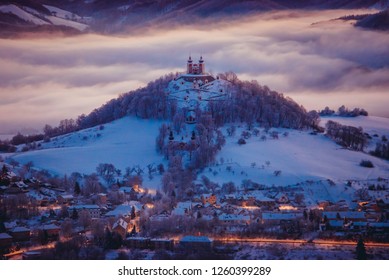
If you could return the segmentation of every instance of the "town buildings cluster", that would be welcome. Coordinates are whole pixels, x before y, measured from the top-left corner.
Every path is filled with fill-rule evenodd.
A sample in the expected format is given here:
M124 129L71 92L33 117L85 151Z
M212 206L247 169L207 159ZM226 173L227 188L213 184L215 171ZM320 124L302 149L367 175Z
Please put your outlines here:
M176 251L180 248L191 248L196 251L206 252L216 244L222 244L224 239L238 240L244 238L283 238L290 239L303 238L304 234L313 233L316 238L324 239L353 240L362 236L366 240L381 242L389 242L389 197L362 196L355 201L357 208L351 209L345 201L317 201L316 205L307 206L303 195L298 187L268 187L259 185L243 190L236 190L224 193L217 189L212 193L205 191L193 195L190 200L181 201L177 199L150 193L139 185L129 185L124 182L113 184L107 191L84 195L76 187L70 190L36 178L24 179L15 174L18 169L3 163L0 178L0 204L1 208L0 239L0 248L3 258L11 258L20 255L28 259L42 257L42 252L52 250L59 243L82 237L81 247L95 246L106 249L116 249L121 248ZM378 192L386 189L389 181L381 179L375 183L370 183L368 192ZM199 190L205 190L200 181L197 186Z

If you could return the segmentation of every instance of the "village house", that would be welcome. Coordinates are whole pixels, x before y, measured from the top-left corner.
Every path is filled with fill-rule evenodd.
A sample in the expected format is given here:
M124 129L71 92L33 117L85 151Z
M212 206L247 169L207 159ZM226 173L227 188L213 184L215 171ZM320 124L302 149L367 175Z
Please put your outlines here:
M300 219L304 216L302 212L263 212L261 216L261 222L264 224L280 224L282 223Z
M217 196L214 194L212 194L208 196L206 195L202 196L201 199L203 204L205 204L210 203L208 204L212 205L216 204L217 200Z
M17 227L17 225L16 221L12 221L8 222L4 222L4 226L7 232L8 231L9 231L16 227Z
M274 198L275 199L277 203L282 204L286 204L290 202L289 198L286 194L282 193L278 193Z
M218 229L222 231L233 233L234 232L239 232L243 230L244 228L250 224L250 216L248 215L230 214L222 213L218 218L219 222Z
M13 239L12 236L6 233L0 233L0 249L3 248L7 248L11 246L12 244Z
M83 210L88 211L89 214L92 219L99 219L101 215L101 211L100 206L96 205L86 205L88 204L82 205L74 205L68 208L69 213L72 213L75 209L75 211L79 212Z
M191 214L192 210L192 203L191 201L187 201L185 202L181 202L177 203L176 207L173 210L171 214L177 216L182 216Z
M138 198L138 193L131 187L120 187L119 189L119 193L123 194L124 198L126 201L137 200Z
M218 218L221 223L227 225L246 225L250 224L250 216L246 215L231 214L227 214L223 213Z
M61 229L60 227L54 224L52 224L42 225L41 229L50 241L51 240L58 240Z
M160 213L162 214L157 214L153 215L149 218L150 222L163 222L167 221L170 217L170 215L166 213Z
M137 201L130 201L116 207L115 209L110 211L105 214L106 217L113 217L117 218L122 217L131 217L131 214L133 207L135 211L135 216L139 216L140 210L141 212L142 207L141 203Z
M120 235L123 239L125 238L129 228L129 223L124 220L121 218L115 222L112 227L112 231L115 232Z
M157 238L153 239L150 239L150 245L151 249L156 250L173 250L174 248L174 240L172 239L164 239Z
M141 249L149 249L150 247L150 238L142 237L129 237L127 238L126 238L125 242L124 242L126 246L130 248Z
M107 194L103 193L98 193L97 195L98 199L98 203L103 204L107 204Z
M58 203L66 205L70 205L74 203L74 196L70 194L63 194L59 195L57 199L58 201Z
M15 242L20 242L29 241L31 237L31 230L25 227L19 226L14 228L9 232Z
M378 207L384 210L389 210L389 198L387 197L380 197L382 198L378 198L376 201Z
M366 221L366 217L364 212L352 211L334 211L328 212L330 211L326 211L322 212L322 217L324 220L326 219L330 221L333 220L339 220L358 221Z
M180 246L185 249L193 250L198 251L204 251L211 250L213 245L213 241L209 238L206 236L183 236L179 242Z

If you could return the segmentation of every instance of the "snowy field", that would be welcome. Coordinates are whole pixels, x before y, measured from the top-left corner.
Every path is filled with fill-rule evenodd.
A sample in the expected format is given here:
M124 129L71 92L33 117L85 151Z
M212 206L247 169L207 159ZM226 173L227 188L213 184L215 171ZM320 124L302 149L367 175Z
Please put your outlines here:
M74 172L89 174L96 171L96 166L100 163L112 163L115 167L121 169L123 173L126 167L132 167L138 165L143 168L152 163L156 165L163 162L163 157L156 152L155 145L155 141L161 122L126 117L106 125L88 129L55 138L48 143L43 143L44 149L18 154L13 157L22 164L32 161L35 167L45 169L59 175L70 174ZM155 180L151 184L151 188L159 183Z
M239 251L235 254L235 259L240 260L246 259L249 260L309 260L351 260L355 258L355 246L337 246L315 245L305 245L307 244L299 245L269 244L263 244L261 243L256 246L250 245L241 246ZM382 248L366 247L367 254L373 259L388 259L389 255L389 250L386 248Z
M330 117L321 117L320 125L325 127L326 121L330 120L346 125L357 127L362 127L364 131L372 135L376 134L381 136L385 135L389 138L389 118L378 117L372 116L364 117L366 116L350 117L328 116Z
M15 15L20 18L28 22L31 22L37 25L46 25L50 24L49 22L45 21L34 15L22 9L15 5L11 4L12 5L6 5L0 6L0 12L6 13L10 13ZM37 13L36 10L35 13Z
M55 13L55 16L48 16L28 7L19 7L13 4L9 5L4 5L0 6L0 12L5 13L9 13L14 15L20 18L25 21L30 22L37 25L49 25L51 24L60 26L60 25L74 28L80 31L85 31L89 26L85 24L76 21L82 21L82 18L79 16L70 12L51 6L45 6L50 12Z
M261 129L260 135L250 137L245 145L238 145L238 140L244 127L237 129L234 137L227 137L227 142L218 156L219 164L207 169L203 174L215 182L222 183L231 181L238 184L245 178L266 185L290 185L309 180L325 180L329 179L336 182L348 180L362 180L375 179L379 177L388 177L389 171L389 163L365 153L344 149L322 134L312 135L307 131L303 131L280 129L270 129L279 133L279 139L273 139ZM376 168L369 169L359 166L360 160L371 160ZM275 171L281 171L279 175L275 175ZM288 136L283 136L284 132L288 132ZM262 140L262 136L266 136L266 140Z
M232 181L239 186L245 178L266 186L294 186L307 181L312 183L305 184L306 191L310 192L309 188L322 189L324 193L315 195L316 199L329 199L333 196L338 198L342 195L338 191L332 194L328 184L328 179L341 186L348 180L362 181L375 180L379 177L388 178L389 170L389 162L372 156L366 153L344 149L322 134L313 135L308 131L303 131L284 129L272 129L267 133L261 127L257 136L253 135L247 140L247 144L239 145L238 140L245 129L244 125L238 125L234 136L226 137L226 144L218 154L216 163L202 171L199 175L199 179L204 175L213 181L221 184ZM47 143L42 143L43 149L14 155L15 159L23 164L33 161L35 168L46 169L55 174L61 175L70 174L75 171L86 174L94 173L99 163L111 163L124 172L126 167L133 167L137 165L145 169L148 164L157 165L161 163L167 164L163 157L156 152L155 141L161 121L141 120L134 117L127 117L105 125L92 128L55 138ZM338 121L348 121L358 123L368 131L375 131L381 135L388 130L388 119L369 117L358 122L358 118L343 118ZM360 160L369 160L374 164L375 168L366 168L359 166ZM160 176L156 176L146 187L154 188L159 186ZM278 132L278 139L273 139L270 134L274 131ZM345 198L352 195L345 192ZM222 132L227 135L225 127ZM325 188L318 188L319 184Z

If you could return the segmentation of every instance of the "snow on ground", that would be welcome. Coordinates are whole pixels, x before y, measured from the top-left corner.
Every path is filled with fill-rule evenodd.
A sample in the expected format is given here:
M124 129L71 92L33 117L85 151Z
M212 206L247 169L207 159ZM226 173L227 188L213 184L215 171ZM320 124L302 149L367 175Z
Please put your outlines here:
M389 162L369 155L365 153L344 149L322 134L312 135L307 131L303 131L279 129L271 129L279 132L279 139L273 139L262 130L258 136L252 136L244 146L237 143L243 128L238 128L234 137L227 137L226 144L218 155L218 165L206 169L202 174L221 184L231 181L238 185L245 179L249 179L260 184L282 186L292 185L309 180L317 181L329 179L336 182L343 182L347 180L366 180L381 177L387 178L389 173ZM375 168L366 168L359 166L360 161L365 159L373 162ZM278 170L282 172L278 177L273 173ZM267 135L267 140L260 139L263 135ZM283 132L288 132L289 136L283 136Z
M388 178L389 172L389 162L372 156L366 153L344 149L322 134L314 135L307 131L303 131L273 128L267 134L262 127L257 137L253 135L247 140L247 144L241 145L237 143L246 126L240 125L233 137L226 137L226 144L218 154L216 164L207 168L199 174L198 178L204 175L213 181L221 184L231 181L240 186L243 179L249 179L257 183L269 186L298 186L303 188L306 194L315 193L315 198L309 203L313 204L318 200L329 200L346 199L352 195L353 190L343 189L347 180L363 181L368 180L375 180L379 177ZM148 120L141 120L134 117L126 117L108 124L84 130L55 138L49 142L41 144L44 149L17 154L13 157L23 164L29 161L33 162L35 167L49 170L55 174L69 174L75 171L86 174L94 173L99 163L111 163L124 172L126 167L133 167L137 165L143 168L152 163L156 165L163 163L167 165L162 156L157 153L155 147L155 140L162 121ZM361 119L360 125L365 127L367 131L375 131L380 134L388 129L386 125L386 119L370 117ZM159 186L160 175L148 181L147 174L143 174L147 188L155 188ZM362 160L369 160L374 164L374 168L365 168L358 165ZM337 185L342 187L333 192L328 180L333 181ZM356 125L359 118L347 118L346 120ZM278 132L278 139L274 139L270 136L274 130ZM226 126L222 132L226 135Z
M362 127L364 131L372 135L377 134L381 136L385 135L389 137L389 118L370 116L347 117L333 116L326 116L321 118L320 125L324 127L327 121L330 120L346 125L357 127Z
M56 17L64 19L68 19L81 20L82 18L78 15L68 11L52 6L48 5L42 5L47 9L48 9L51 13L56 15Z
M156 164L163 163L163 157L156 152L155 141L161 121L143 120L132 117L126 117L105 125L101 130L100 126L62 136L55 139L48 143L42 143L44 149L24 153L16 154L13 158L23 164L27 162L32 161L35 167L47 170L56 174L62 175L77 172L88 174L96 172L96 166L100 163L112 163L115 167L121 169L123 173L127 167L132 167L138 165L143 168L152 163ZM146 182L145 187L154 188L159 186L160 176L156 176L152 181L147 180L147 170L146 168L144 178Z
M261 243L257 245L244 245L240 247L238 251L233 258L241 260L243 259L252 260L313 260L350 260L355 259L355 246L335 246L311 244L296 245L280 244ZM371 259L387 259L389 256L389 250L385 248L366 247L366 251Z
M55 25L59 25L71 27L80 31L85 31L89 26L85 24L74 21L69 20L53 16L47 16L46 18Z
M37 25L42 25L51 24L37 17L32 14L27 12L15 5L11 4L9 5L0 6L0 12L13 14L26 21L31 22Z
M231 89L231 85L228 81L220 79L215 79L211 76L207 74L201 75L182 74L175 79L169 83L167 90L170 94L169 98L176 100L179 107L184 108L195 109L198 103L201 108L205 108L208 104L209 101L218 100L225 98ZM198 81L192 83L191 79L201 77L205 80L209 80L209 82L206 82L199 79Z
M345 117L335 116L321 117L320 125L324 127L327 121L331 120L345 125L357 127L362 127L364 132L369 134L370 138L367 146L364 151L373 151L376 147L376 143L380 141L384 135L389 139L389 118L371 116Z
M59 26L66 26L74 28L81 31L85 31L89 26L80 22L86 22L86 20L79 16L70 12L51 6L43 5L54 15L48 16L33 9L28 7L19 7L15 5L11 4L7 5L0 6L0 12L7 13L11 13L26 21L31 22L37 25L49 25L51 24ZM47 21L43 20L46 19Z

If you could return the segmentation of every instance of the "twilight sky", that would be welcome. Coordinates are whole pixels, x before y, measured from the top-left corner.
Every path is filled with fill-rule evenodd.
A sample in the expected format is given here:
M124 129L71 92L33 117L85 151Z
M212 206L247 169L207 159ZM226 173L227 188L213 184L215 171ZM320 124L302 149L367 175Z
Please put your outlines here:
M241 79L255 80L291 97L308 109L320 109L327 105L336 109L343 104L347 107L363 107L373 115L389 116L389 36L385 33L354 28L349 22L329 21L340 16L359 13L355 11L338 10L315 12L273 12L233 21L173 27L169 30L153 29L126 36L85 35L65 38L46 37L15 39L0 39L0 134L25 128L42 128L45 123L56 125L62 118L74 118L83 113L87 113L120 94L137 88L169 72L184 71L187 57L190 52L195 60L202 54L205 60L207 70L215 74L231 70L237 73Z

